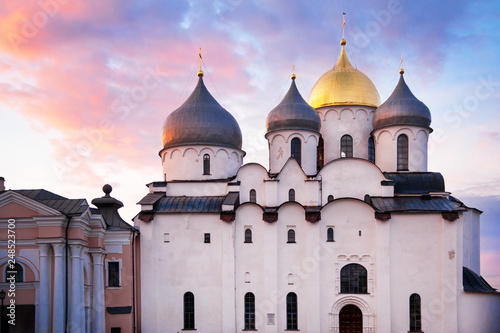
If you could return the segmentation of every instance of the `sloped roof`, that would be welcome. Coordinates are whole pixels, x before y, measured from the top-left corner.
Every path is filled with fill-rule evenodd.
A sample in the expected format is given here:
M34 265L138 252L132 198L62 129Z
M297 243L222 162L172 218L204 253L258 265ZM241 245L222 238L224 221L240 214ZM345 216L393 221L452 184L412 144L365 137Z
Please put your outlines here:
M448 198L438 197L432 198L427 198L420 196L410 196L406 197L370 197L372 206L379 212L404 212L408 213L439 212L449 212L459 210Z
M139 204L144 205L153 205L153 209L149 212L154 213L218 213L223 211L222 205L229 205L233 206L238 204L239 195L238 192L230 192L229 194L222 196L165 196L165 193L149 193L144 198L139 201Z
M89 206L86 199L68 199L59 195L43 189L34 189L30 190L12 190L15 192L38 202L42 204L52 208L66 215L81 215L87 210Z
M490 286L483 277L477 274L473 271L467 267L463 267L463 283L464 291L468 292L491 293L500 294L498 291Z

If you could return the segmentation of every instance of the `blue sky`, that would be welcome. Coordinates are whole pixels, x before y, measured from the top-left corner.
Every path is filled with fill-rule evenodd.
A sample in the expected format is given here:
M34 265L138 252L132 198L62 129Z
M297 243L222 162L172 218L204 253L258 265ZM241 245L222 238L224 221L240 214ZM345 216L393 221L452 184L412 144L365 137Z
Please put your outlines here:
M467 204L482 210L482 273L491 284L500 289L500 226L497 220L500 204L500 112L499 108L500 74L500 3L496 1L467 2L463 1L260 1L238 0L194 1L104 1L49 0L45 2L4 0L0 4L0 109L2 122L0 153L4 161L1 174L7 181L7 188L43 188L71 198L85 197L89 200L102 195L101 186L109 182L114 188L113 195L126 203L121 214L129 221L138 211L136 203L146 192L145 183L161 178L161 125L166 116L183 102L195 85L199 48L202 47L206 85L218 101L238 119L244 137L245 163L258 162L267 166L267 143L264 138L265 116L282 98L288 86L294 60L298 88L306 99L316 80L336 63L340 48L342 13L347 12L346 34L348 55L352 63L371 78L384 101L397 83L400 58L404 54L405 79L412 90L431 110L434 130L429 143L429 170L443 172L447 189ZM155 77L145 89L144 79Z

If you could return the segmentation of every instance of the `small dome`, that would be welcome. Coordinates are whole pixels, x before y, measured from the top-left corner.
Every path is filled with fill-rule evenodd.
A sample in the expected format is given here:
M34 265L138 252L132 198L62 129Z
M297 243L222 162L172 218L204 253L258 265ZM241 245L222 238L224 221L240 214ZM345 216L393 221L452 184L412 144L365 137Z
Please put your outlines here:
M163 132L162 139L164 148L168 148L181 145L209 145L224 146L241 149L242 143L242 134L236 119L216 101L208 91L203 82L202 75L199 74L199 81L193 92L185 102L168 116L163 125Z
M413 125L425 127L429 127L431 123L431 114L429 108L422 102L415 97L405 82L403 75L404 71L401 71L400 79L396 87L390 97L381 105L376 109L373 119L373 128L376 129L394 125Z
M340 56L333 69L328 71L317 81L312 90L309 97L308 102L312 107L316 108L334 105L361 105L377 107L380 105L380 98L378 92L370 79L363 73L352 66L345 52L345 40L340 41L342 46Z
M295 83L295 77L293 74L292 78L292 82L288 92L283 99L267 116L266 121L267 133L274 131L291 129L306 130L317 132L319 132L321 125L321 121L319 116L315 110L303 99L298 90Z

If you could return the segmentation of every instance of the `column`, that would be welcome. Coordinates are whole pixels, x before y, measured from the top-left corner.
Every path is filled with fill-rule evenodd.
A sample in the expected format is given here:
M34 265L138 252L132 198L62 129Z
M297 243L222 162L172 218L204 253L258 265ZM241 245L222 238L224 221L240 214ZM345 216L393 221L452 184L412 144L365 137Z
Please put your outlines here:
M64 321L65 301L64 297L65 279L65 273L63 261L63 256L64 244L52 244L54 255L54 279L53 306L52 325L54 333L64 333Z
M80 254L81 256L82 245L75 244L70 246L71 254L71 290L69 326L69 331L73 333L84 333L84 325L82 328L82 315L84 314L84 310L83 295L81 295L81 290L80 285L83 284L83 280L81 265Z
M39 244L40 272L40 284L39 288L40 292L40 296L38 309L39 309L38 325L40 333L48 333L50 330L50 321L49 317L50 313L50 292L49 269L49 263L48 258L49 248L50 244Z
M92 332L105 332L105 309L104 286L104 274L103 265L104 253L91 253L93 261L93 293L92 322Z
M80 323L83 332L85 332L86 322L85 313L85 288L84 263L85 265L84 255L85 249L83 248L81 252L80 259L80 267L79 265L80 273L80 278L79 291L80 303L82 304L81 308Z

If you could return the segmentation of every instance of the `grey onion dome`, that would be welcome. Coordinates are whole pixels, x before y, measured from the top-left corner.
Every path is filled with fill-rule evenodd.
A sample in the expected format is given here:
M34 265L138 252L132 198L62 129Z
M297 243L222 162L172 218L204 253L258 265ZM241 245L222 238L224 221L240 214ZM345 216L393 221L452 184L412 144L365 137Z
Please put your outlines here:
M163 132L162 139L164 149L176 146L185 145L210 145L223 146L240 149L242 145L242 136L240 128L235 118L217 102L204 85L202 78L203 74L199 74L199 78L198 83L194 90L185 102L168 116L163 125Z
M429 127L431 123L431 114L429 108L422 102L415 97L405 82L402 72L399 81L393 92L385 102L376 109L372 122L374 130L393 125L413 125L425 127Z
M316 110L307 103L300 94L295 83L295 76L292 76L292 83L287 93L283 99L268 115L266 119L266 123L267 133L274 131L292 129L319 132L321 125L321 120Z

